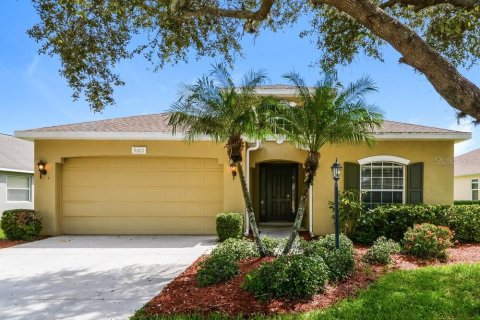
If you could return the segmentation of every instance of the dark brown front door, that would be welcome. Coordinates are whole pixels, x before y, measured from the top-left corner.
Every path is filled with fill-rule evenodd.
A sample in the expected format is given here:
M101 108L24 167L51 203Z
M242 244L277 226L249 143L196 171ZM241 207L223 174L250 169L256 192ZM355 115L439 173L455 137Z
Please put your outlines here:
M260 201L261 221L283 221L290 222L294 220L296 211L297 201L297 180L298 164L260 164Z

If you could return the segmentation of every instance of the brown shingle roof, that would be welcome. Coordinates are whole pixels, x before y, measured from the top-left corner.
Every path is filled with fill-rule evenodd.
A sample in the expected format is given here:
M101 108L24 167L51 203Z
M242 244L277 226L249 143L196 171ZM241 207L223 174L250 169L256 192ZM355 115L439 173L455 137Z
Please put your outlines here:
M169 113L158 113L160 114L143 115L95 121L64 125L28 130L23 132L153 132L170 133L171 129L168 124ZM380 134L397 133L459 133L460 131L439 128L419 125L390 121L385 120L379 129L374 130L374 133Z
M480 148L475 150L474 150L456 157L455 156L454 169L454 175L457 176L476 174L480 174Z
M16 138L8 135L0 134L0 167L6 171L12 170L13 171L34 171L34 145L31 141L27 141Z

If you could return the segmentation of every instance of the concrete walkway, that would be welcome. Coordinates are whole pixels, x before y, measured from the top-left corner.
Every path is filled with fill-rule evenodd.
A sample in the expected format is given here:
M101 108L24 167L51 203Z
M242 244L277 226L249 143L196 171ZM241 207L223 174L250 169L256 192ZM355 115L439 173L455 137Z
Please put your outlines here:
M215 237L203 236L61 236L0 250L0 318L9 320L24 319L32 320L53 319L97 320L104 319L127 319L160 291L169 282L206 251L215 245Z

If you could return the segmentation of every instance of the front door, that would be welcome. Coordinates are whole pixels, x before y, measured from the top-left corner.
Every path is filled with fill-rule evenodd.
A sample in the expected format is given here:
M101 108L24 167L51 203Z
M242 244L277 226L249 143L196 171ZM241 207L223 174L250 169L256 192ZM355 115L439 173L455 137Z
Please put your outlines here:
M281 163L277 164L260 164L260 201L261 221L265 222L272 221L279 221L290 222L294 221L297 207L298 188L297 184L298 164L288 164Z

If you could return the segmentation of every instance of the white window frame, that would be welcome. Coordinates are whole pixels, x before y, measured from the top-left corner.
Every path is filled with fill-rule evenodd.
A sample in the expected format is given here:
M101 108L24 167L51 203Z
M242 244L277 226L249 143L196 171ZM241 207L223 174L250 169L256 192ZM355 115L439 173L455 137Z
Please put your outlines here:
M6 182L5 186L6 188L6 193L5 195L6 199L6 203L31 203L32 201L32 177L28 176L27 177L22 175L7 175L6 178ZM11 177L16 177L14 178L21 177L26 177L28 180L28 191L29 199L26 201L14 201L8 200L8 190L27 190L27 188L9 188L8 185L8 179Z
M478 178L473 178L475 179L471 179L470 184L470 198L472 201L476 201L480 200L479 183L480 185L479 180ZM478 199L476 200L473 199L473 191L477 191L478 196L477 194ZM477 189L475 189L473 188L473 184L475 181L477 185Z
M360 187L360 193L365 192L377 192L388 191L395 192L402 191L402 204L406 204L406 172L407 166L410 162L410 160L398 157L392 156L374 156L357 160L360 165L359 175ZM362 167L369 165L375 162L390 162L394 163L403 167L402 178L402 189L362 189ZM381 178L383 179L383 169Z

